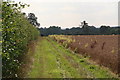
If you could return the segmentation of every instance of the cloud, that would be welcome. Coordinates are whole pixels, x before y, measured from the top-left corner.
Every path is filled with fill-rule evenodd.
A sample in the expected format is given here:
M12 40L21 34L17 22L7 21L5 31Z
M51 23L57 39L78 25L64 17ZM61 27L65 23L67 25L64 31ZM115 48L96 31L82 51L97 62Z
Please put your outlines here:
M117 2L118 0L88 0L90 1L86 0L69 0L48 0L22 0L22 1L31 5L29 8L25 8L23 11L27 13L33 12L38 18L38 20L41 24L41 26L45 26L48 27L52 25L58 25L63 27L70 27L77 26L79 25L81 21L86 20L90 25L101 26L101 24L113 25L117 25L117 12L118 14L117 9ZM64 2L65 1L67 2Z
M18 1L31 2L118 2L120 0L15 0Z

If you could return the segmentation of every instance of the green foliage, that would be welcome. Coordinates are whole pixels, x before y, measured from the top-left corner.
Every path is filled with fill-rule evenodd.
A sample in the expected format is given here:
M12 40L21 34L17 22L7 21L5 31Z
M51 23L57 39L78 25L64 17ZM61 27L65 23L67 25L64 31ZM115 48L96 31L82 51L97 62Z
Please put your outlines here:
M78 27L67 28L65 29L61 29L61 27L55 26L51 26L48 28L39 28L40 32L41 32L41 36L56 35L113 35L114 34L115 35L119 35L120 33L120 26L116 27L118 26L114 27L106 26L104 25L99 28L97 28L94 26L89 26L88 23L87 24L84 20L81 24L82 28Z
M41 24L37 22L37 18L34 13L29 13L28 15L28 19L31 24L37 27L41 26L39 25Z
M110 26L101 26L100 29L101 34L108 34L110 31L109 32Z
M2 39L3 37L2 44L2 61L3 65L2 68L3 72L1 73L3 73L3 77L18 77L17 72L17 71L20 67L21 64L22 66L21 57L22 56L23 56L27 50L27 46L28 44L31 40L35 40L38 36L39 35L39 31L32 25L29 22L24 16L21 12L21 9L25 7L26 6L30 6L19 2L18 4L13 2L8 2L4 1L2 5Z

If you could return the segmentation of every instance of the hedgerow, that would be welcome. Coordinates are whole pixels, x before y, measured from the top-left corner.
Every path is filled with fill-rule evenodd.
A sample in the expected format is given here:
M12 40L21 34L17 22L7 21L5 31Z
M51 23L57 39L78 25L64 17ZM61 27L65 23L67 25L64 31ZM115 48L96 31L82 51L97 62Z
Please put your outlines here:
M39 32L36 27L29 23L29 22L26 17L25 17L21 11L21 8L22 10L25 6L29 6L28 5L18 2L20 3L18 3L7 1L3 1L2 6L2 76L6 78L7 76L7 78L14 77L19 77L17 73L18 69L19 70L21 64L22 66L21 58L22 60L21 56L22 56L26 53L27 49L27 45L28 45L30 41L37 39L38 35L39 37Z

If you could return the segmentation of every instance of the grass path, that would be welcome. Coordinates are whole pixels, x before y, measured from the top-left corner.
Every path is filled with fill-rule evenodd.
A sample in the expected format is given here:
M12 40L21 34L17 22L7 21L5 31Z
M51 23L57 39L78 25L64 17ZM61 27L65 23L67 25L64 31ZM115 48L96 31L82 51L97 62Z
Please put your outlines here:
M114 75L109 72L109 71L105 69L101 69L100 67L90 63L87 58L85 58L70 51L71 50L66 49L62 46L56 42L48 38L41 38L37 43L35 51L33 58L33 63L31 68L26 77L33 78L112 78L113 76Z

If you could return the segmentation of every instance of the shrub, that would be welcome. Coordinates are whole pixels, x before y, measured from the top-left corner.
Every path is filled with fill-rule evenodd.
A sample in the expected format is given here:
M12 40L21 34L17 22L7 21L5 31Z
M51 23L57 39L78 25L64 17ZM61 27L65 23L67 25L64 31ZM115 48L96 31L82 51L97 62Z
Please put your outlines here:
M2 71L3 75L2 73L3 78L6 77L4 78L8 77L6 78L14 77L18 77L17 75L17 71L20 67L20 65L22 65L21 59L20 57L24 55L27 50L27 46L28 44L31 40L35 40L39 35L39 31L34 27L36 26L31 25L25 16L22 14L21 9L25 7L26 6L28 5L22 3L18 3L18 4L13 2L7 1L3 1L2 8Z

